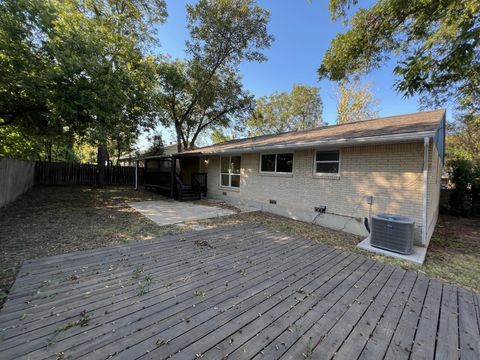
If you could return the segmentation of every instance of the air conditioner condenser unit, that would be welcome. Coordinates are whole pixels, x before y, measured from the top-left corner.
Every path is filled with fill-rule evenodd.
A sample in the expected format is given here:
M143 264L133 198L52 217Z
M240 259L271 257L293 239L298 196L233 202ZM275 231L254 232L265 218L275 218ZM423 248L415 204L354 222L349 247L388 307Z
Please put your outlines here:
M399 253L409 255L413 253L414 230L414 221L408 217L392 214L378 214L372 216L372 227L370 237L370 242L371 246Z

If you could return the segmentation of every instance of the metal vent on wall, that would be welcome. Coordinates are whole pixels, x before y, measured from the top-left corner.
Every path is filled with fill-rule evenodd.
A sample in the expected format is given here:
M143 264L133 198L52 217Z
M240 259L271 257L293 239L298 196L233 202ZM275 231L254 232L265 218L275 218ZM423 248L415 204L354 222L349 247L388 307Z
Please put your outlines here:
M414 221L411 219L403 216L391 214L378 214L372 216L372 228L370 236L370 244L375 247L403 254L412 254L413 250L414 230Z

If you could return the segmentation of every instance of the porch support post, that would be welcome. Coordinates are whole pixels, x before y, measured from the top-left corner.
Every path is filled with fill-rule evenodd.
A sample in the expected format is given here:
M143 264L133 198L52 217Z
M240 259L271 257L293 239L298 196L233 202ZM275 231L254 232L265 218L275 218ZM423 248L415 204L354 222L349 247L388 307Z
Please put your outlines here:
M174 198L175 179L176 163L176 159L173 155L171 158L171 180L170 185L171 183L170 192L170 197L173 198Z
M137 159L135 162L135 190L138 190L138 174L139 162Z

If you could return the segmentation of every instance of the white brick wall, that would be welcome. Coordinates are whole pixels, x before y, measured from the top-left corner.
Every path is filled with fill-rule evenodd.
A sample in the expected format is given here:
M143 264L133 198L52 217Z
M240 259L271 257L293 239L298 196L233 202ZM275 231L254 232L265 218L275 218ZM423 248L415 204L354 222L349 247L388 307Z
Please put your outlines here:
M347 147L340 149L341 162L340 175L323 178L314 175L313 166L315 150L294 151L294 170L292 175L271 175L259 174L259 154L243 154L241 160L241 187L237 191L219 187L219 178L220 156L210 156L208 166L208 192L210 197L260 206L264 210L306 221L313 221L317 215L314 211L314 206L327 205L327 214L318 216L315 221L322 225L364 235L368 234L363 225L363 218L369 216L369 206L366 200L366 196L373 196L372 214L386 212L404 215L413 218L416 224L416 243L421 241L423 190L423 142ZM270 205L268 200L277 200L277 205Z

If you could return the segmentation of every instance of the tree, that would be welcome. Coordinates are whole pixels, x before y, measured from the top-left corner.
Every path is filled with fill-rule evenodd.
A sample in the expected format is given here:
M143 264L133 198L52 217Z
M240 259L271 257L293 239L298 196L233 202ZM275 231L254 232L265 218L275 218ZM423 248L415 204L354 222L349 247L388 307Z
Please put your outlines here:
M20 119L28 120L48 110L47 103L48 92L51 88L49 78L52 73L52 64L44 50L44 37L47 31L51 30L53 20L55 16L55 9L51 3L42 1L2 0L0 4L0 79L0 126L6 126ZM41 34L36 39L35 34Z
M210 139L213 143L217 143L229 141L241 138L246 136L243 131L230 128L227 132L223 129L217 128L213 128L212 131L210 135Z
M270 46L272 38L267 31L269 12L258 6L254 0L221 0L217 1L199 0L196 5L187 5L188 27L191 39L186 43L187 60L164 61L160 63L158 71L160 85L158 115L163 125L175 127L179 153L185 148L194 147L198 137L204 132L215 127L226 128L236 121L240 122L247 117L253 107L253 96L243 89L238 71L239 64L243 61L264 61L265 57L260 51Z
M377 1L371 8L359 8L350 19L347 15L358 1L346 0L330 0L329 4L332 20L342 19L350 20L350 28L344 33L337 35L326 52L319 70L320 77L336 81L342 80L355 73L378 68L393 56L398 60L394 72L399 78L395 87L407 97L418 93L427 104L437 106L450 100L467 103L468 108L478 114L480 110L480 37L480 2L476 0L451 0L435 1L413 0L408 1L388 0Z
M351 80L340 80L337 95L337 124L341 124L346 123L370 119L374 118L378 116L378 111L376 107L379 101L375 98L370 89L371 85L369 83L361 85L360 78L356 77Z
M231 126L235 121L239 122L253 110L253 96L243 89L239 78L232 70L224 69L208 79L209 86L201 91L203 97L196 99L198 88L205 80L206 69L199 69L199 64L177 60L172 62L164 62L160 64L158 73L160 80L161 91L159 95L159 104L158 113L163 125L167 126L173 124L176 131L178 151L185 148L194 147L202 132L210 128ZM195 105L189 110L194 101Z
M448 130L448 134L446 138L447 158L450 160L464 160L472 162L473 166L480 168L480 121L471 117L460 115L454 123L449 125Z
M320 96L318 87L295 84L290 93L285 92L275 93L269 96L260 97L257 101L254 113L247 121L248 131L250 135L259 135L279 133L287 131L293 131L312 128L324 125L322 118L323 104Z
M144 0L67 0L63 1L21 0L3 0L0 4L0 96L0 126L14 124L19 131L30 131L38 137L42 136L41 130L46 122L51 130L60 129L71 138L76 134L92 143L103 144L101 148L106 151L106 143L117 136L118 125L135 129L148 125L153 118L151 109L154 84L154 60L147 52L152 44L155 25L166 19L165 2L161 0L150 1ZM104 163L104 153L99 162Z
M164 144L161 132L157 131L156 131L148 137L148 141L150 142L150 145L144 155L160 155L164 154L165 150L164 148Z

